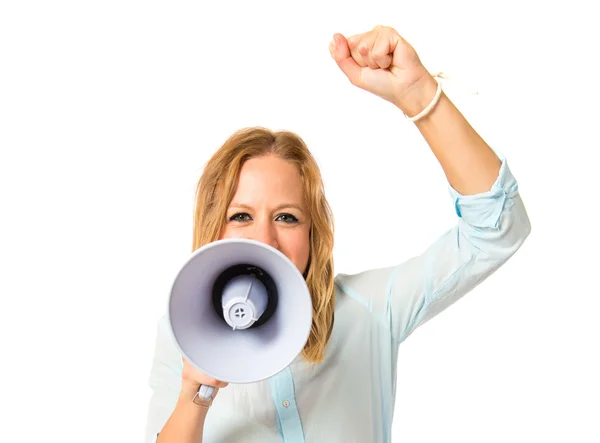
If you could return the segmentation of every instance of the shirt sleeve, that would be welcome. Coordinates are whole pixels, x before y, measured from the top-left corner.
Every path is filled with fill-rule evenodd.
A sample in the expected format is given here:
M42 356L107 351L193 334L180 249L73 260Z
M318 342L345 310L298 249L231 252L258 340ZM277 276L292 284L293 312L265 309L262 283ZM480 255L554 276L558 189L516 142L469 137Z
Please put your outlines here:
M379 321L384 323L399 344L417 328L447 308L494 272L516 252L530 233L531 227L524 205L518 192L518 184L509 169L506 160L500 155L502 163L498 176L490 191L474 195L463 196L450 186L450 191L458 219L457 224L443 235L420 255L396 266L366 271L355 275L340 274L335 278L338 288L365 306Z
M159 321L155 349L149 382L150 387L152 391L149 405L145 436L145 443L152 443L156 441L157 435L163 428L175 408L177 400L181 391L181 380L183 364L180 354L173 340L168 322L168 318L165 314Z

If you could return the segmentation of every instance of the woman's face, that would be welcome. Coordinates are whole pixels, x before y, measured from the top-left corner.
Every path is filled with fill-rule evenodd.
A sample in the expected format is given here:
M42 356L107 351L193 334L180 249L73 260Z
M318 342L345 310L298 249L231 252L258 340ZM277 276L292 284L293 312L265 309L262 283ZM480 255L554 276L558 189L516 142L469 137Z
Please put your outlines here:
M263 242L279 250L293 262L303 275L308 263L310 251L310 220L304 199L303 186L298 169L293 163L269 155L249 159L242 167L237 188L227 212L227 222L221 238L244 238Z

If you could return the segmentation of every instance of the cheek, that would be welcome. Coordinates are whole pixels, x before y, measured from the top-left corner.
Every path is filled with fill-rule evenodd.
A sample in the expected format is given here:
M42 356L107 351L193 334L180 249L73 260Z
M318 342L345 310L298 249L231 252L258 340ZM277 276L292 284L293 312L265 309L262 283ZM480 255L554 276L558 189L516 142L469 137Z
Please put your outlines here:
M220 236L219 235L219 240L233 238L242 238L243 236L241 231L239 230L233 229L232 230L231 225L227 224L223 229L223 230Z
M309 233L307 232L299 230L289 235L284 235L280 236L279 243L281 251L294 263L301 273L305 272L308 262L310 254L310 248Z

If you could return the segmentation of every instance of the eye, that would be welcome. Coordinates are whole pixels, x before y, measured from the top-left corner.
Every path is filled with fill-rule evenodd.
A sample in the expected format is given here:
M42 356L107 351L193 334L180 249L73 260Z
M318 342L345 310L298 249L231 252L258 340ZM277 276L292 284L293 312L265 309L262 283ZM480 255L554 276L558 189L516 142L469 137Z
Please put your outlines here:
M291 224L298 223L298 219L293 215L288 213L283 213L285 214L281 214L275 219L281 221L287 224Z
M251 217L246 213L236 213L230 217L229 220L230 221L243 222L251 220Z

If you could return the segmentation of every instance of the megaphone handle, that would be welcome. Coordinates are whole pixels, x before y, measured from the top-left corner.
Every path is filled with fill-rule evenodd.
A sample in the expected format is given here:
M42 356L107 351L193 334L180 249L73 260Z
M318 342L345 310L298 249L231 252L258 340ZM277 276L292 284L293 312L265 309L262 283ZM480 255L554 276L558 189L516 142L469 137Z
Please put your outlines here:
M212 400L215 392L215 387L206 385L201 385L198 394L201 397L205 400L209 401Z
M212 406L213 398L215 394L215 387L206 385L200 385L199 389L194 396L192 400L195 404L206 408L210 408Z

